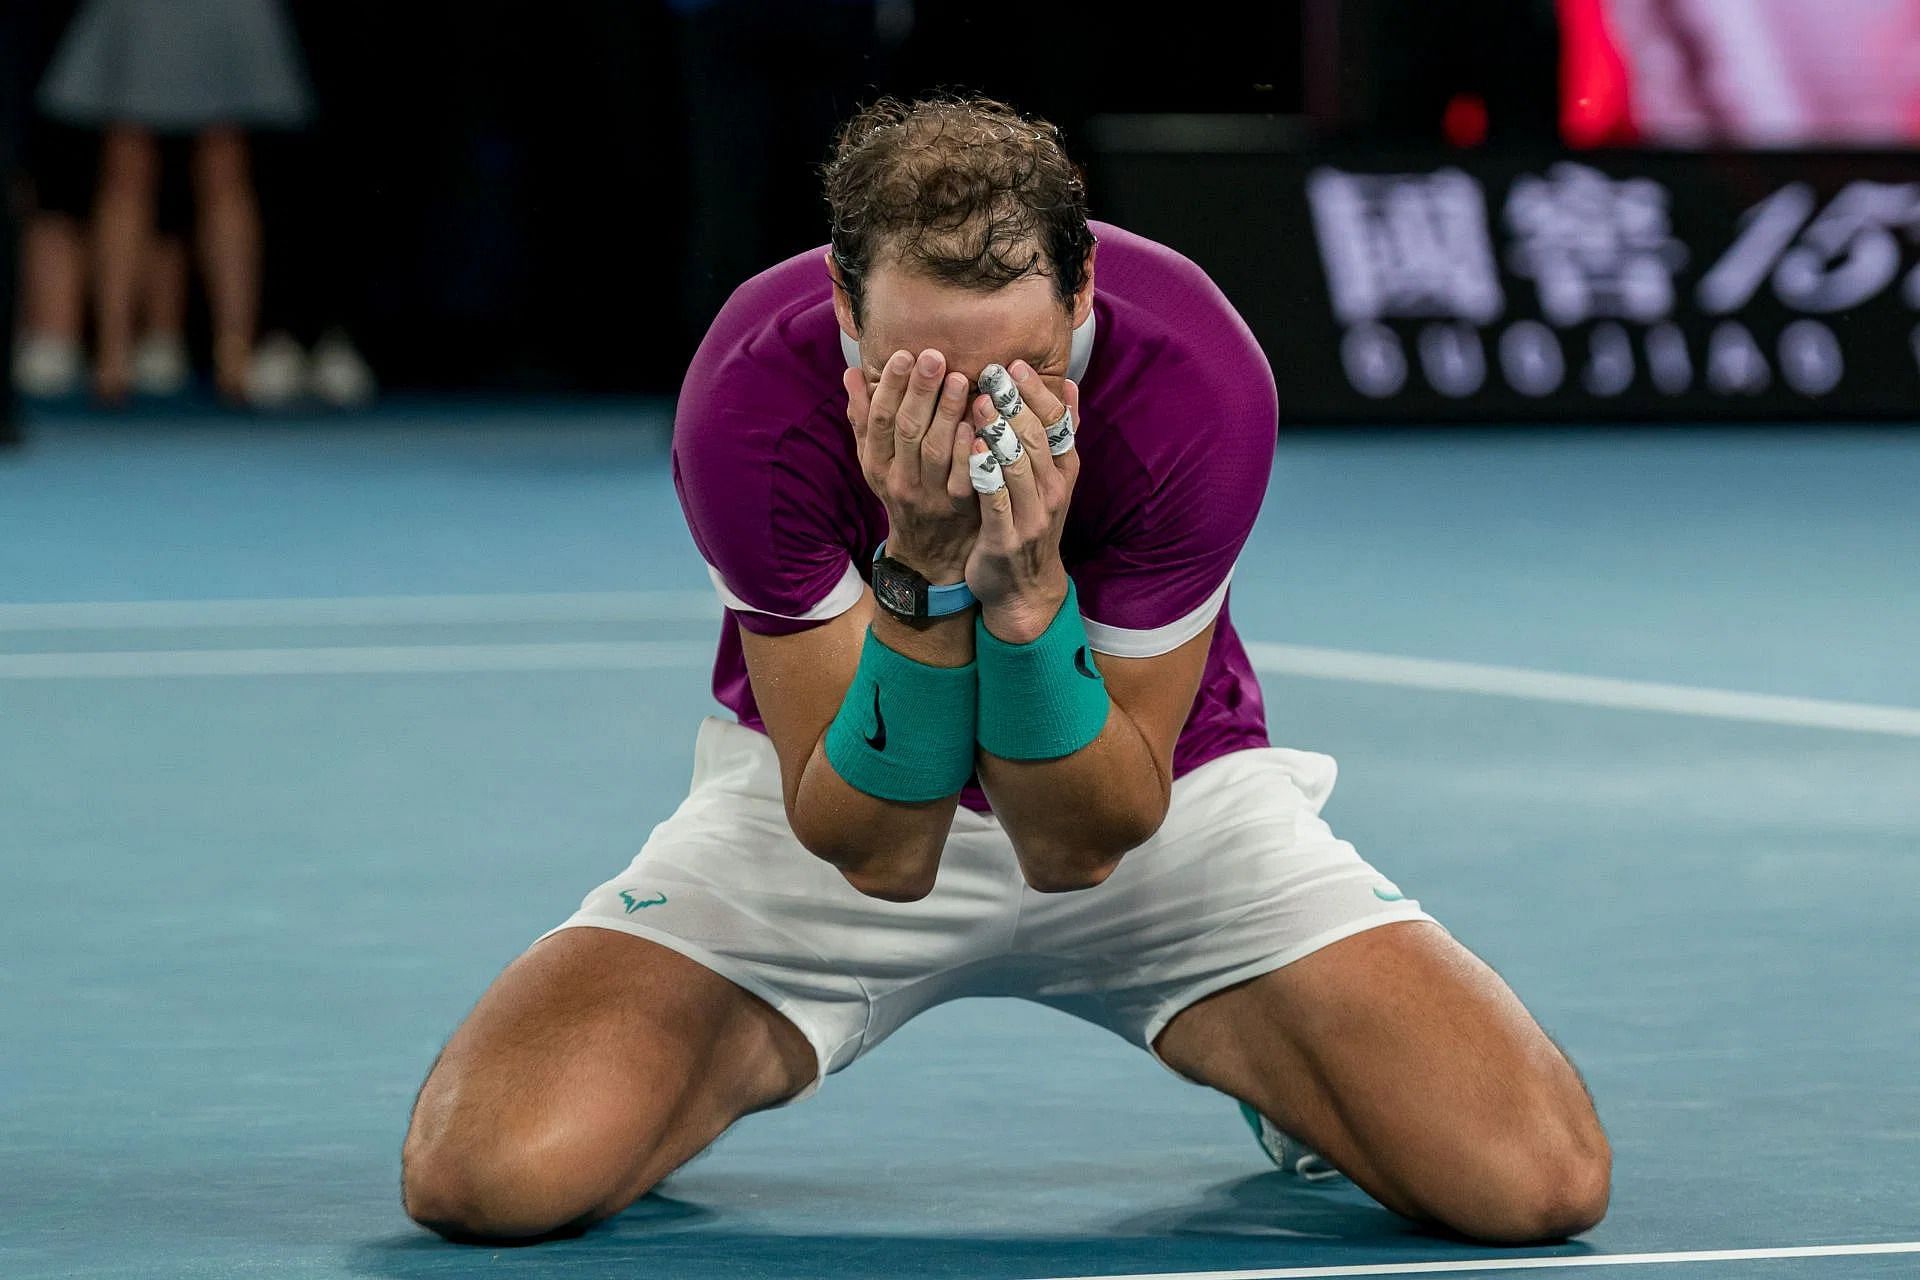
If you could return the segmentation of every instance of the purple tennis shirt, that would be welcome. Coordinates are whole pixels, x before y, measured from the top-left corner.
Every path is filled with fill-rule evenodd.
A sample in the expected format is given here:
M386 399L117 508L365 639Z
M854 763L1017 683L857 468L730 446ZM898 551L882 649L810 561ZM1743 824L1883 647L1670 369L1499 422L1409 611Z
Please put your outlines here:
M1262 694L1226 607L1235 561L1252 528L1269 479L1277 434L1277 396L1271 368L1243 320L1200 268L1171 249L1115 226L1095 222L1099 245L1092 317L1075 332L1069 375L1081 386L1080 473L1061 539L1062 562L1076 584L1090 645L1096 652L1137 659L1174 651L1218 618L1201 684L1175 749L1175 776L1228 752L1268 745ZM677 404L672 453L675 485L694 540L726 609L713 678L713 693L746 726L764 731L749 681L738 631L788 635L835 618L860 600L873 550L888 535L886 512L862 477L840 377L859 357L836 323L823 245L770 268L737 289L709 329L690 367ZM975 782L961 802L982 812L990 807Z

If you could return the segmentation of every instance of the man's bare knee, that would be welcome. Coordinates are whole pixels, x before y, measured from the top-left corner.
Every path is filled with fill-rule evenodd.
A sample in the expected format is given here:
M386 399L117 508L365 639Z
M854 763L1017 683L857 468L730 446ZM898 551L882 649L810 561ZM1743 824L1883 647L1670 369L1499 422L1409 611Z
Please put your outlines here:
M1446 1224L1462 1233L1490 1243L1528 1244L1562 1240L1591 1229L1606 1215L1610 1193L1611 1160L1607 1152L1554 1155L1514 1169L1500 1181L1500 1190Z
M1491 1142L1476 1153L1475 1172L1465 1173L1430 1210L1444 1226L1487 1243L1528 1244L1564 1239L1593 1228L1605 1215L1610 1200L1611 1150L1591 1110L1582 1106L1584 1113L1566 1122L1548 1118L1532 1128L1526 1136Z
M799 1090L815 1061L811 1047L794 1025L729 981L657 944L618 933L581 929L552 936L509 966L444 1049L417 1098L403 1149L402 1200L409 1217L453 1240L526 1240L586 1225L622 1211L679 1164L713 1142L741 1114Z
M414 1221L451 1240L469 1242L532 1239L582 1228L618 1213L651 1188L622 1183L622 1178L559 1141L488 1134L482 1137L416 1143L412 1134L403 1153L402 1193L405 1210Z
M585 1226L619 1212L648 1188L632 1186L637 1152L608 1150L564 1111L544 1110L514 1114L495 1104L476 1099L463 1060L446 1064L444 1052L429 1074L414 1107L402 1152L402 1200L411 1219L454 1241L525 1240Z

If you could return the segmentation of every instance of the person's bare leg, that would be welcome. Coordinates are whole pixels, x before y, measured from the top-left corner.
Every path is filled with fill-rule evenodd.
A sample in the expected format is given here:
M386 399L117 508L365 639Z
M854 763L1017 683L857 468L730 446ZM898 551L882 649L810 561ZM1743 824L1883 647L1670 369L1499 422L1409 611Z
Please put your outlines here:
M158 147L150 133L132 126L117 125L108 130L102 146L101 173L94 218L96 341L95 392L110 403L124 400L131 384L131 360L135 310L147 246L152 234L160 163Z
M403 1202L410 1217L450 1239L471 1241L533 1238L590 1224L618 1213L707 1146L739 1117L792 1097L813 1080L819 1067L812 1047L791 1022L756 997L668 948L624 933L580 926L537 943L499 977L448 1043L419 1094L403 1150Z
M60 213L34 214L24 229L22 249L23 265L21 327L27 335L55 338L78 345L83 335L85 317L86 245L82 227L75 219Z
M189 265L185 244L178 235L160 234L151 239L141 295L139 327L144 335L176 339L184 333L189 296Z
M197 238L212 320L215 381L220 394L234 400L244 399L257 322L261 284L261 228L257 200L252 183L247 137L238 129L222 128L205 131L196 141L193 161L197 211Z
M1403 921L1362 932L1269 974L1201 1000L1175 1017L1156 1043L1162 1057L1184 1075L1245 1101L1333 1163L1384 1205L1406 1216L1489 1242L1516 1243L1562 1238L1594 1226L1607 1209L1611 1168L1610 1149L1579 1075L1497 975L1436 925Z

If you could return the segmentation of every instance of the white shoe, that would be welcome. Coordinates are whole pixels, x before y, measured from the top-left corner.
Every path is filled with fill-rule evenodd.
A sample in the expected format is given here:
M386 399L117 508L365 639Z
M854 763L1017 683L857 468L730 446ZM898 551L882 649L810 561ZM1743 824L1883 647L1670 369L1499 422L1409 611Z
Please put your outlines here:
M274 333L266 338L254 351L246 379L248 401L258 407L270 409L287 408L305 392L309 374L309 358L296 340L284 333Z
M314 347L308 375L308 387L312 394L335 408L362 408L373 400L377 392L377 384L370 367L345 334L338 331L329 331Z
M190 373L190 363L186 343L180 334L156 334L146 335L136 343L132 358L132 386L135 393L146 396L167 397L178 395L185 389Z
M1281 1130L1254 1108L1244 1102L1239 1104L1241 1113L1269 1158L1281 1170L1311 1183L1322 1183L1344 1178L1343 1174L1323 1157Z
M15 388L23 395L38 398L55 398L74 394L79 388L84 374L84 363L80 345L72 340L48 335L25 335L17 344L13 358L12 377Z

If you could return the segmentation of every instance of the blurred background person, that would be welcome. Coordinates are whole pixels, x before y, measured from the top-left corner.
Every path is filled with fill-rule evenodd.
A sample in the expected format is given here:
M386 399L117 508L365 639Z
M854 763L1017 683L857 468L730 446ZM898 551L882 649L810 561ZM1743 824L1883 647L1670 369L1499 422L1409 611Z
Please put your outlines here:
M26 109L24 86L29 81L23 53L24 23L15 4L0 10L0 350L12 351L14 343L15 287L18 260L19 212L25 197L16 178L25 127ZM15 398L10 380L0 387L0 448L16 443L21 439L15 411Z
M14 389L31 396L61 395L73 389L81 375L86 263L84 222L90 201L96 146L92 133L56 124L33 109L33 92L76 5L70 0L44 0L40 3L6 4L0 16L0 148L6 152L0 163L9 188L0 215L11 229L0 252L0 276L17 283L18 298L9 288L0 319L7 331L2 349L11 356Z
M19 393L38 399L65 397L77 391L84 374L88 276L90 264L90 223L100 152L98 133L57 123L29 109L20 179L25 205L19 247L18 334L13 347L13 380ZM156 231L144 250L138 274L132 364L134 389L143 395L168 396L184 390L191 372L185 335L190 290L189 263L184 237L191 228L191 196L179 164L163 164Z
M21 89L27 77L21 53L23 23L14 5L0 11L0 345L0 349L11 351L14 343L15 287L17 272L20 207L25 195L16 179L25 126L25 96ZM18 443L20 436L11 381L0 387L0 448Z
M162 137L190 136L195 236L208 296L215 386L230 402L245 400L259 307L261 227L250 171L248 130L301 127L311 115L311 100L290 27L274 0L205 0L189 5L162 0L87 0L63 38L39 95L42 108L58 121L104 129L93 225L96 395L110 403L124 400L135 382L134 339L143 272L148 272L162 172Z
M307 129L271 136L258 140L256 173L264 219L275 231L265 245L260 339L251 368L248 397L257 408L284 408L312 400L337 408L363 407L376 395L377 381L354 336L364 325L364 275L377 250L379 200L373 197L363 139L392 124L373 86L364 50L370 33L381 30L380 0L288 0L287 11L294 24L316 107Z
M191 281L190 262L186 239L191 227L191 201L184 182L177 180L182 166L164 162L156 235L149 241L138 277L132 369L132 388L138 394L157 397L175 396L185 390L192 373L186 334Z

